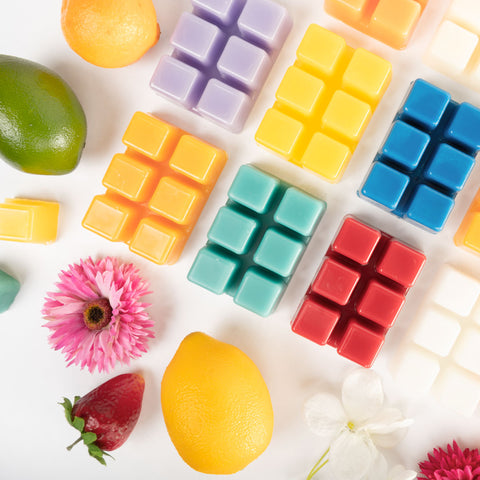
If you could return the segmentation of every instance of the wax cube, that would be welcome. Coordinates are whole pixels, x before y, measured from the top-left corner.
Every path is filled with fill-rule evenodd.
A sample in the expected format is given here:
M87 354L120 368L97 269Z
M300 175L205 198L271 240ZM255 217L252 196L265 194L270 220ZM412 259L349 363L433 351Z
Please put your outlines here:
M476 90L480 90L480 4L475 0L452 0L450 5L425 55L425 60L427 64L444 74Z
M406 47L416 27L418 21L426 5L429 0L325 0L324 7L326 12L362 32L396 49L402 49Z
M471 252L478 254L480 254L480 190L478 190L463 220L454 237L454 241L456 245L466 249Z
M291 19L286 9L272 0L228 0L220 2L213 0L192 0L193 12L182 15L171 37L172 54L162 57L151 80L151 88L156 92L227 129L237 132L241 130L252 108L254 102L291 28Z
M208 244L199 251L188 275L189 280L217 294L225 293L233 297L235 303L265 317L273 312L280 300L326 208L325 202L251 165L244 165L239 170L229 190L227 204L220 208L208 233Z
M20 284L17 279L16 279L2 270L0 270L0 313L2 313L9 309L20 289Z
M126 243L131 251L158 264L171 264L177 261L193 228L197 221L212 189L226 162L225 152L153 116L136 111L123 137L123 142L127 148L125 153L114 156L103 178L103 184L107 189L106 193L95 196L83 220L83 226L111 241Z
M478 359L478 353L480 349L480 326L479 322L480 304L480 279L472 276L449 265L444 265L437 275L423 305L412 323L394 364L394 372L401 387L413 393L426 393L431 390L444 404L467 416L472 415L480 400L480 369ZM419 385L420 376L425 384Z
M340 180L350 159L391 79L391 66L389 62L361 48L355 50L347 46L343 38L317 25L311 24L298 47L296 62L287 71L276 93L276 101L273 107L267 111L256 133L255 141L291 162L321 176L328 181L334 183Z
M396 116L387 138L378 153L358 194L395 214L432 232L438 232L442 230L454 205L456 195L463 189L475 163L475 157L480 147L480 110L467 103L458 104L452 101L448 93L419 78L414 82L403 104Z
M27 199L16 198L14 199L6 199L0 206L0 240L4 240L22 242L47 244L55 241L57 237L59 209L59 204L55 202Z
M339 354L367 368L373 364L384 342L385 335L395 322L404 303L406 293L415 282L424 265L425 257L422 253L379 230L368 225L353 217L347 216L332 243L291 324L292 331L320 345L328 344L336 348Z

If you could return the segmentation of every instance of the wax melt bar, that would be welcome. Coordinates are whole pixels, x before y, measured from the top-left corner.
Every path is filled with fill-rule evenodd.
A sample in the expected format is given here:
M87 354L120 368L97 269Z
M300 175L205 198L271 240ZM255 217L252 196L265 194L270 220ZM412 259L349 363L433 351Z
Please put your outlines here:
M7 311L10 307L18 293L20 289L20 283L16 279L0 269L0 313Z
M423 394L432 390L442 403L467 416L472 415L480 400L480 364L477 359L480 348L480 280L469 275L449 265L445 265L436 277L424 304L415 318L394 363L394 371L397 382L405 391L414 394Z
M136 111L123 137L123 142L127 147L126 152L114 156L103 179L107 192L94 198L83 221L83 226L109 240L123 242L129 245L130 250L158 264L171 264L176 262L226 162L226 155L224 151L210 145L153 116Z
M241 130L252 107L258 93L264 83L273 63L291 28L291 20L286 9L272 0L192 0L193 12L182 15L171 38L171 43L174 49L172 54L161 59L151 81L151 87L158 93L176 102L223 127L236 132Z
M266 316L273 312L281 298L326 208L326 203L293 186L250 165L244 165L239 170L228 192L228 200L225 206L220 209L208 233L208 244L200 250L188 274L189 280L217 294L227 293L233 297L235 303L260 315Z
M287 71L276 93L276 101L273 107L267 111L256 133L257 142L293 163L318 174L332 183L339 181L374 111L390 82L391 76L391 63L361 48L355 50L347 46L343 38L313 23L308 29L297 51L297 60Z
M417 80L413 84L403 105L396 116L391 129L383 146L378 153L359 194L365 198L390 211L394 214L433 232L441 231L453 207L457 193L462 190L475 164L475 157L480 147L480 110L467 103L458 104L452 101L448 93L423 80Z
M410 287L413 286L425 262L425 257L422 253L379 230L365 224L353 217L346 217L321 266L306 294L292 322L292 331L321 345L328 344L336 348L339 354L367 368L373 364L384 342L385 335L393 325L405 301L405 296Z
M57 237L59 209L59 204L55 202L27 199L16 198L14 199L6 199L4 203L0 204L0 240L4 240L22 242L47 244L55 241Z
M461 224L454 237L455 244L477 254L480 254L480 190L478 190Z
M325 0L324 7L326 12L356 29L373 37L396 49L402 49L406 47L413 33L424 8L429 0Z
M480 91L480 3L476 0L453 0L434 37L426 53L425 58L426 63L442 73L472 88Z

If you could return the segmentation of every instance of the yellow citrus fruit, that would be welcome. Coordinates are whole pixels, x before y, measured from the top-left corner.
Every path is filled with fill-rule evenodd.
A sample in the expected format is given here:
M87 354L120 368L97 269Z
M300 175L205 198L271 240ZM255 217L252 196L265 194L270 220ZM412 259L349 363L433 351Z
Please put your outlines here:
M79 55L87 61L98 66L110 68L122 67L135 62L141 57L158 41L160 30L152 0L62 0L61 24L64 35L70 47Z
M271 440L273 428L273 412L269 392L260 372L251 359L239 349L229 344L219 341L203 333L196 332L189 335L183 340L165 372L161 387L161 400L164 417L168 432L175 447L185 462L199 472L211 474L232 474L242 469L259 456L267 447Z

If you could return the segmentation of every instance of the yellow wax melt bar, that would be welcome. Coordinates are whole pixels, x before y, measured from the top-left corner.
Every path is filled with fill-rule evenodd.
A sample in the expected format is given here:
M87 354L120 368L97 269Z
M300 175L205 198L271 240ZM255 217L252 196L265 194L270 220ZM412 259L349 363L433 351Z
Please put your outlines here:
M6 199L4 203L0 204L0 240L46 244L56 241L58 226L59 204L55 202L27 199L16 198L14 199Z
M313 23L308 29L298 48L296 61L287 71L276 93L276 101L273 107L267 111L256 133L257 142L293 163L317 174L333 184L339 181L375 110L390 82L392 66L389 62L362 48L354 49L348 46L343 38Z
M227 160L225 152L153 116L136 111L122 139L127 148L125 152L114 156L102 180L107 192L94 198L82 223L84 227L111 241L126 243L131 251L158 264L172 264L177 261L194 226Z

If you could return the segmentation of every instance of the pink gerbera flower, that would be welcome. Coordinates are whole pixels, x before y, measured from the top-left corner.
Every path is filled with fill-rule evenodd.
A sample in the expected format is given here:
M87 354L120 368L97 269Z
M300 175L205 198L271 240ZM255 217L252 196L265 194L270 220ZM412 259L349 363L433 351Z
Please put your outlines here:
M137 268L132 264L120 264L116 258L108 257L95 262L90 258L73 265L59 274L58 291L47 293L42 314L48 322L44 325L51 330L49 341L55 350L60 350L64 353L69 366L75 364L92 372L97 368L99 372L111 370L117 362L128 364L131 358L137 358L147 351L148 339L154 337L152 321L145 310L150 304L140 302L140 298L149 293L149 286L140 276Z
M420 479L437 480L480 480L480 455L478 449L471 450L467 448L463 452L454 440L453 445L448 445L446 451L439 448L433 450L433 452L428 454L428 460L419 464L421 474Z

